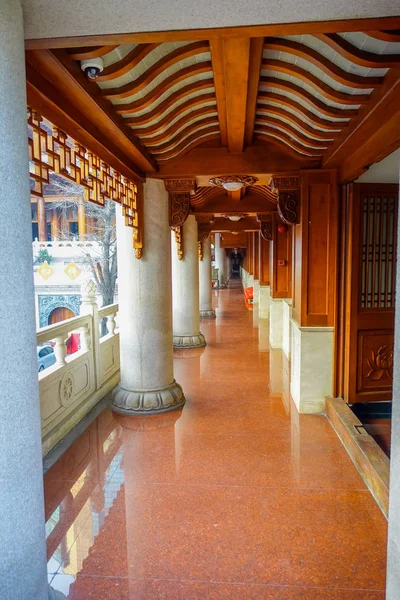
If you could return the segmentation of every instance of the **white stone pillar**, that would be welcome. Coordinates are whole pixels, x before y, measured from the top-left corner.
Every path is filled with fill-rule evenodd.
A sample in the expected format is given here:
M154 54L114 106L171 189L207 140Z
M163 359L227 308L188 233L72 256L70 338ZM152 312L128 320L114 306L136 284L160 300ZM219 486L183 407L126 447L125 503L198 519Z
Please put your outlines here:
M270 294L270 286L260 286L259 291L259 313L260 319L265 319L269 318L270 312L271 295Z
M400 252L400 222L399 220L398 229L396 283L395 326L395 335L393 377L391 448L390 465L389 515L388 544L387 581L386 600L397 600L399 596L400 584L400 334Z
M270 344L272 348L282 348L282 337L283 315L283 300L279 298L270 298Z
M179 260L177 252L174 231L171 236L172 250L172 278L173 300L173 344L175 348L187 348L202 347L206 345L205 339L200 330L199 287L198 233L197 221L194 215L189 215L183 226L183 258Z
M215 233L215 258L216 268L218 268L219 286L221 287L225 287L226 274L225 267L225 249L220 247L221 239L221 233Z
M170 241L170 231L168 219L168 195L161 180L148 179L144 186L143 227L144 248L141 260L135 257L132 242L132 228L126 226L120 209L116 211L118 262L120 359L121 381L113 393L112 409L125 414L138 415L164 412L180 408L186 402L181 387L174 379L173 372L172 315Z
M43 600L48 598L45 542L40 405L39 397L32 256L31 217L27 132L26 91L22 8L19 0L0 0L0 204L1 208L0 231L1 244L7 257L0 261L0 365L0 395L2 407L0 422L0 504L2 517L0 523L1 556L0 561L0 595L3 600L32 599Z
M333 375L334 327L300 327L292 318L291 323L291 375L290 390L294 403L300 413L319 413L325 410L325 398L333 394Z
M254 280L253 283L253 304L257 304L258 306L259 302L260 286L259 280ZM257 305L257 310L258 312L259 308Z
M291 345L292 339L291 328L292 306L292 299L283 299L282 308L282 349L286 357L289 359L291 358Z
M212 303L212 289L211 280L212 276L211 257L211 241L209 236L204 240L202 242L202 252L203 256L201 261L199 261L199 277L200 299L200 318L215 318L216 316Z

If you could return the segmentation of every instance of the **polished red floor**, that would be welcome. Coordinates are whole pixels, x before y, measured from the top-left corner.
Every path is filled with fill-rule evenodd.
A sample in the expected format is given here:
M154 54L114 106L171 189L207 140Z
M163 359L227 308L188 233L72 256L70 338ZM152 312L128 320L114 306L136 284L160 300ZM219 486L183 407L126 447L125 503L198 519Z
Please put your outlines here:
M241 290L228 289L216 293L217 319L201 322L208 345L202 354L185 353L176 358L176 378L185 390L187 401L183 411L144 419L114 417L110 410L103 412L45 476L49 583L72 600L217 599L384 600L385 573L386 521L324 415L298 415L288 396L288 366L280 351L268 349L267 322L256 323L256 315L245 309Z

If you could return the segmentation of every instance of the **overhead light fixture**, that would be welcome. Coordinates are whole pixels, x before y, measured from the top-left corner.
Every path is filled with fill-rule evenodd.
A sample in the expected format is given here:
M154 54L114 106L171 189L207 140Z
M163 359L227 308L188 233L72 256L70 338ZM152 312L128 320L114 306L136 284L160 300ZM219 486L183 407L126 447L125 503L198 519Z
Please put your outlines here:
M236 235L240 234L239 233L238 231L231 231L231 234Z
M255 184L258 180L258 178L251 176L241 176L233 175L231 176L221 176L209 179L209 183L217 187L221 187L228 191L237 191L244 187L250 186Z
M232 215L228 217L229 219L230 220L235 222L239 221L242 217L240 217L242 216Z

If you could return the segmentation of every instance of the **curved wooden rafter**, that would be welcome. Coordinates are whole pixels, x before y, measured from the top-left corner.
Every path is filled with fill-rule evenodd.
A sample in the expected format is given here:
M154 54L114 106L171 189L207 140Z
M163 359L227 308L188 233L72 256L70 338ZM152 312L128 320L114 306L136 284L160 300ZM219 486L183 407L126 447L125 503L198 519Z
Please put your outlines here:
M121 99L131 96L138 93L146 87L159 75L170 67L178 63L187 58L209 52L209 41L201 41L188 44L177 49L163 57L132 82L122 86L103 90L103 94L106 98L110 99L114 98Z
M383 68L398 67L400 64L400 54L395 55L385 54L375 54L358 48L336 33L320 34L322 33L313 35L322 42L327 45L344 58L355 64L368 68Z
M279 105L290 107L306 117L309 121L318 127L324 128L328 131L342 129L348 125L348 121L344 119L340 121L333 121L325 120L291 98L283 95L272 92L260 92L258 96L259 100L271 101L281 104Z
M104 68L103 72L98 76L97 81L109 81L117 78L125 74L130 70L135 68L144 58L161 44L139 44L122 59Z
M292 126L290 124L270 116L266 117L261 117L257 116L256 119L256 125L259 130L259 124L266 125L266 126L273 125L281 131L286 133L296 141L303 144L308 147L314 149L325 149L333 143L328 141L323 142L310 138L302 134L299 130Z
M275 37L265 38L264 49L285 52L304 59L326 72L331 78L340 83L347 86L359 89L367 89L376 87L383 83L383 77L364 77L349 73L339 67L315 50L299 42L282 38Z
M400 30L389 30L379 31L375 30L375 31L362 32L369 37L382 41L389 42L393 42L395 43L400 42Z
M212 73L210 62L202 62L195 65L184 68L171 75L164 80L142 98L129 104L130 105L124 104L118 105L118 108L130 106L132 111L136 111L142 110L148 107L158 100L162 95L170 91L175 86L185 80L204 73ZM136 107L133 110L132 107Z
M317 99L314 95L297 85L289 81L273 77L263 77L260 78L260 87L266 86L282 90L288 92L305 101L312 106L322 114L331 117L348 117L350 118L358 114L358 109L343 109L328 105Z
M147 135L143 135L141 130L137 130L137 134L145 145L149 147L162 143L175 136L178 131L181 133L183 127L191 123L197 118L200 123L199 117L211 116L212 113L217 113L216 105L210 105L191 112L187 114L158 135L151 137Z
M89 47L75 48L71 50L67 50L68 56L72 59L77 61L90 59L93 58L103 57L105 55L118 48L118 45L113 45L111 46L99 46Z
M166 114L160 120L155 123L151 124L147 127L139 128L135 131L136 135L143 137L148 137L155 134L159 131L163 131L165 127L170 128L172 121L187 111L190 111L188 113L179 118L179 122L183 123L183 119L187 117L192 116L199 111L208 109L213 110L217 110L215 93L209 94L203 94L190 99L179 105L174 109ZM137 118L134 117L130 118L126 118L126 122L131 125L136 123ZM198 110L193 110L196 106L205 104L211 101L215 102L212 104L208 104L205 106L201 106Z
M170 153L158 157L156 161L161 162L174 159L177 160L179 159L195 147L199 145L207 142L216 140L220 140L220 134L219 127L218 127L201 136L202 131L197 132L201 135L196 134L193 135L193 140L186 139L181 145L182 146L177 152L177 147Z
M172 150L179 143L180 139L184 138L195 131L206 126L210 126L215 124L218 125L218 117L219 116L215 115L210 117L198 120L194 122L190 122L186 127L177 133L169 137L167 141L161 144L153 143L152 144L144 142L144 145L148 148L150 148L152 153L157 154L162 153L170 149Z
M292 64L284 61L272 59L264 59L262 65L263 69L268 69L284 73L300 80L319 91L320 94L330 100L340 104L350 105L352 104L359 105L367 102L369 98L369 94L356 94L354 95L341 92L336 90L325 83L316 76L295 64Z
M191 124L179 135L178 139L169 140L165 143L152 149L152 154L157 157L158 155L165 156L175 152L176 149L186 144L188 140L190 141L195 138L195 136L201 135L203 131L206 133L211 129L215 128L219 128L218 117L214 117L205 123L200 121Z
M189 95L202 90L212 88L214 85L213 78L202 80L187 85L174 92L160 103L153 109L139 116L130 118L130 124L144 124L150 122L165 112L169 107L174 105L176 102ZM115 105L114 110L120 114L133 113L142 110L146 107L146 103L142 99L134 102Z
M269 128L265 126L261 126L261 128L256 126L255 131L255 138L259 140L265 141L265 138L274 138L282 142L284 146L289 147L298 154L315 157L317 158L321 157L321 153L316 153L306 147L299 144L289 136L283 132L273 128Z
M266 200L270 203L276 205L278 201L277 193L274 193L271 189L269 185L264 185L260 186L250 186L247 191L247 196L256 196L261 197Z
M281 117L299 128L310 137L319 140L329 141L340 133L339 131L335 132L323 132L312 127L299 117L288 111L283 107L279 107L272 105L258 104L256 110L256 120L258 119L258 115L271 115Z
M212 199L222 196L226 196L226 190L212 186L206 186L202 187L198 187L194 195L192 195L190 201L192 206L199 206Z

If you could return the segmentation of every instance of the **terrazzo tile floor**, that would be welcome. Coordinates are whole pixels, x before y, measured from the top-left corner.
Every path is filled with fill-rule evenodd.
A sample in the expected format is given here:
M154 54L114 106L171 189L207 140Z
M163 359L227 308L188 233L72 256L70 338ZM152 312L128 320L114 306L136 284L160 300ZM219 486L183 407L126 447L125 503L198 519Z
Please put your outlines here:
M119 417L106 409L45 475L49 583L72 600L228 599L233 600L384 600L385 578L386 522L324 415L298 415L288 395L289 366L281 351L268 349L268 321L257 321L245 307L241 290L237 286L214 293L217 319L201 321L208 344L204 352L181 352L175 359L175 378L182 384L187 400L184 410L154 417L138 418Z

